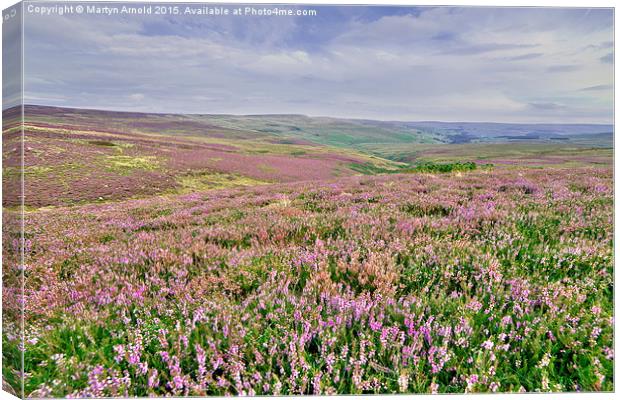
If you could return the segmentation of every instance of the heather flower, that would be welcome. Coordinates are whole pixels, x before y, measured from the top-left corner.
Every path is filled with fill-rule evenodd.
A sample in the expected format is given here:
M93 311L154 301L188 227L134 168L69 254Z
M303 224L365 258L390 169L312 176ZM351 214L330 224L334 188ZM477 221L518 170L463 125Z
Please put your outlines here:
M173 383L175 388L179 390L183 388L184 386L184 382L182 377L178 375L175 375L173 378Z
M545 353L539 363L539 368L543 368L549 365L549 364L551 360L549 353Z
M473 387L477 382L478 384L479 379L478 375L474 374L473 374L466 378L467 387L467 391L471 391Z
M476 312L478 312L482 307L482 303L476 300L472 300L467 304L467 308Z
M206 373L206 365L205 367L206 359L206 354L205 352L199 344L196 344L195 347L196 354L198 366L198 374L201 379Z
M151 388L155 388L159 386L158 371L155 369L151 369L151 370L148 376L148 387Z
M319 372L317 372L313 378L313 391L314 395L318 395L321 394L321 382L322 374L319 370Z
M407 390L409 382L409 374L405 371L401 371L401 372L398 379L399 388L400 392L405 393L407 392Z
M31 288L24 301L5 291L10 313L25 305L29 324L25 339L38 338L36 351L45 351L41 343L57 343L61 333L52 321L65 320L79 331L71 339L78 352L51 356L23 374L30 387L59 396L185 396L259 394L340 393L344 387L354 392L404 392L422 388L434 393L444 386L453 391L503 391L515 387L501 384L506 366L521 370L526 380L556 391L556 375L544 385L542 378L553 361L555 374L576 369L564 355L577 354L577 363L598 356L601 361L592 361L592 380L578 378L581 390L611 390L613 380L612 311L608 299L613 259L611 193L571 190L591 175L610 188L612 176L598 167L584 172L578 169L519 170L498 168L483 172L463 173L461 177L438 174L387 174L379 176L335 177L330 184L311 182L209 191L190 195L143 199L26 212L28 225L37 227L28 270ZM111 323L113 351L105 367L91 364L79 354L98 354L99 326ZM7 339L17 345L23 336L18 328L6 324ZM532 361L521 358L532 349L554 349ZM41 381L43 369L50 374L45 387ZM520 182L534 185L531 194ZM61 267L68 278L58 280ZM68 377L76 387L66 387Z

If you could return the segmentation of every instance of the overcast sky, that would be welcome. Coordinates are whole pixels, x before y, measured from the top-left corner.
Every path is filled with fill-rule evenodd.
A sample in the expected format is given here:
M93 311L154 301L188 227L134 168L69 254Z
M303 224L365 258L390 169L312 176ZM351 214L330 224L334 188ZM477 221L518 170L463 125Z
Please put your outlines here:
M611 123L613 115L613 11L609 9L487 8L320 7L311 7L318 11L315 17L112 16L72 15L39 16L26 13L25 45L26 103L63 106L152 112L253 114L286 113L392 120L487 121L504 122L576 122Z

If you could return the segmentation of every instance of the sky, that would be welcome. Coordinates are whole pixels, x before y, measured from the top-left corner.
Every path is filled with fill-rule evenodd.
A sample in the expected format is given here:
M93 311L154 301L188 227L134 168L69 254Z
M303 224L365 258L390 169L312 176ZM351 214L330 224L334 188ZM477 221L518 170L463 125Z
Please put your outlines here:
M279 114L283 113L387 120L418 121L422 120L551 123L611 123L613 118L613 9L519 8L304 6L317 11L317 16L282 17L248 16L62 15L25 14L25 103L85 108L171 113Z

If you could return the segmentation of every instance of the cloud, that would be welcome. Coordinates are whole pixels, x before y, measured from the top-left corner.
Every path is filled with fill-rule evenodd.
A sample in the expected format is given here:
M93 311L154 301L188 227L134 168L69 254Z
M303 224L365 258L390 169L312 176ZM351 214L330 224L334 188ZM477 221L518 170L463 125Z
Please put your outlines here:
M457 40L458 36L458 34L454 32L445 31L441 32L440 32L433 36L432 37L431 39L437 41L453 41Z
M140 102L144 100L145 99L145 95L140 93L135 93L128 96L130 100L137 102Z
M613 90L613 85L607 84L604 84L600 85L596 85L583 88L582 88L578 90L585 91L608 91Z
M554 65L547 68L548 73L549 72L570 72L579 70L582 67L579 65Z
M613 41L606 41L596 44L589 44L584 47L584 50L602 50L612 48L614 44Z
M57 99L52 105L165 112L258 114L263 113L290 113L398 120L526 121L531 122L610 122L612 115L613 66L600 62L609 52L609 43L613 43L613 12L596 9L586 13L580 9L480 8L318 7L318 18L231 18L155 17L95 18L91 16L27 16L26 43L27 98ZM580 90L601 85L598 90Z
M499 43L481 43L472 45L460 47L444 51L446 54L467 55L475 55L485 53L512 50L526 49L538 46L534 44L521 44Z
M544 55L543 53L529 53L525 54L509 57L504 58L505 60L510 61L516 61L529 60L533 59L538 58Z
M613 64L614 58L614 54L615 53L611 52L605 55L600 58L601 62L609 64Z
M564 109L567 107L564 105L552 102L531 102L533 103L528 103L528 106L534 109L543 110L555 110Z
M18 105L23 101L22 96L22 76L21 72L22 68L21 35L21 14L20 7L16 7L4 11L9 14L14 9L16 14L2 23L3 34L2 43L3 67L2 77L3 109Z

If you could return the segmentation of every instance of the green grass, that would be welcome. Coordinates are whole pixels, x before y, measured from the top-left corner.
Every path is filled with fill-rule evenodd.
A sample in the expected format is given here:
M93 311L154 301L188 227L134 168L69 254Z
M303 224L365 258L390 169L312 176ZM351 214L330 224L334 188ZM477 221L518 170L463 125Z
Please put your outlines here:
M103 161L105 167L108 171L117 173L120 175L125 175L129 174L134 170L156 170L159 166L159 162L155 156L136 156L114 155L112 156L106 156Z
M588 157L593 158L593 163L610 164L614 153L612 148L593 147L576 143L478 143L458 144L424 143L396 144L374 143L361 146L360 151L394 161L412 164L423 162L445 163L460 160L461 162L478 161L493 163L494 159L512 160L518 163L535 166L537 162L542 166L545 158L549 158L561 161L563 166L572 163L577 166L584 164L583 158Z
M239 175L232 174L218 173L211 171L198 171L178 176L177 179L180 188L175 190L176 193L188 193L211 190L238 187L262 185L270 182L267 182Z

